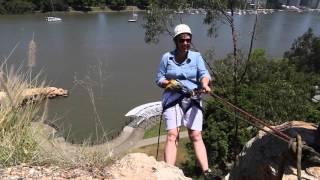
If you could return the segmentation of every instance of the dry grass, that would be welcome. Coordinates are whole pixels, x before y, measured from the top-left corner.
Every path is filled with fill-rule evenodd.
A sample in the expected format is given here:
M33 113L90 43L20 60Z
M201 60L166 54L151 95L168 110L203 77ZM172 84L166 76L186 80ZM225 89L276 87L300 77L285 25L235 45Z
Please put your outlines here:
M28 66L29 68L33 68L36 64L36 51L37 47L35 42L34 39L34 34L33 32L33 37L31 41L29 42L28 49Z
M0 71L0 86L2 94L0 104L1 104L0 111L0 162L3 166L14 165L23 162L33 162L37 161L38 153L38 147L36 142L34 138L35 134L32 133L30 124L36 117L40 107L38 103L33 103L23 107L23 99L22 94L23 90L31 87L36 86L41 87L41 84L37 84L39 80L30 80L28 73L22 73L21 69L15 70L12 68L8 71L3 67L7 67L2 64Z
M34 138L36 134L31 129L31 122L36 118L40 108L39 103L30 103L27 105L22 105L26 103L22 94L25 89L35 87L43 87L43 83L39 82L39 75L37 75L32 80L30 76L31 72L22 72L22 65L16 69L13 67L8 67L6 63L18 45L18 42L16 45L7 57L5 57L0 65L0 164L3 166L8 166L28 162L38 162L39 152L38 145ZM35 52L36 48L34 40L29 46L30 58L35 58ZM36 102L38 98L43 98L39 96L34 98Z
M61 139L52 139L46 138L48 139L41 139L45 141L39 141L41 149L40 151L41 155L40 157L42 158L41 162L45 164L53 164L58 165L62 167L95 167L99 168L107 166L113 160L111 155L108 150L104 150L89 148L90 145L86 143L75 145L77 144L71 144ZM43 128L38 128L41 129Z

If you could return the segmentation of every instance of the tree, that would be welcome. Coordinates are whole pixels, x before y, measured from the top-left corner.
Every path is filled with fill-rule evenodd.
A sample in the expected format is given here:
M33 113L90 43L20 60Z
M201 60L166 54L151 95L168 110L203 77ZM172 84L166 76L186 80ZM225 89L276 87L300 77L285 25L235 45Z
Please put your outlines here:
M68 0L68 2L69 6L70 6L74 9L80 11L91 11L91 10L90 6L92 1L90 0Z
M20 0L12 0L4 3L4 9L5 9L7 13L12 14L22 14L27 12L31 12L33 11L35 7L31 2Z
M309 28L306 33L305 33L300 37L296 39L292 45L291 49L284 54L284 57L289 59L289 62L295 64L297 68L299 71L320 73L320 36L315 36L312 29L310 28Z
M0 0L0 14L6 14L6 9L4 7L5 1L4 0Z
M136 3L134 3L138 8L143 9L147 9L147 8L149 5L149 0L138 0L134 1Z
M67 11L68 9L68 3L63 0L43 0L41 1L35 1L34 3L36 6L38 11L39 9L42 12L60 11Z
M121 10L125 9L126 5L126 1L124 0L110 0L109 4L108 5L109 8L113 10Z

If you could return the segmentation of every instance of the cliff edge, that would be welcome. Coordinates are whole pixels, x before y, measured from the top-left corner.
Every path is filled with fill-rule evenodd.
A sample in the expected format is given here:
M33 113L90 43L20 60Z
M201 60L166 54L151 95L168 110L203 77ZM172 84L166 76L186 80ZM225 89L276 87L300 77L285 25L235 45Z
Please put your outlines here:
M75 179L79 180L96 179L125 180L163 180L161 179L170 180L191 180L191 178L185 177L182 171L178 168L174 166L167 164L163 161L159 162L155 160L155 158L142 153L133 153L125 156L121 159L115 162L112 166L108 167L100 168L87 167L69 168L61 168L57 166L29 166L24 164L0 170L0 179L8 179L12 180L25 179Z

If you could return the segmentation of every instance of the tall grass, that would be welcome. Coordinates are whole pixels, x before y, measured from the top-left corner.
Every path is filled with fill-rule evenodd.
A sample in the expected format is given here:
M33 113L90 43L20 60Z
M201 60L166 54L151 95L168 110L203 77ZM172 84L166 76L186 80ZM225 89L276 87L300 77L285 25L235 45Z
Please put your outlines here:
M27 162L30 163L37 162L39 158L39 146L35 139L35 132L32 131L31 122L36 119L36 117L40 109L39 103L31 103L27 105L22 105L25 103L23 95L24 90L35 87L43 87L43 83L40 83L39 79L39 75L37 75L32 79L30 75L32 72L22 72L22 66L20 66L16 69L12 67L8 68L7 62L19 44L18 42L8 56L4 58L0 66L0 166L9 166ZM32 68L35 64L35 60L36 46L33 38L29 44L29 49L28 53L30 62L28 63ZM39 96L34 98L34 102L38 102L36 98L43 98Z
M0 91L1 95L0 102L1 106L0 107L0 164L4 166L8 166L26 162L36 162L39 156L38 145L34 138L35 134L31 129L31 123L36 117L41 106L37 103L31 103L27 105L23 105L24 101L23 95L23 91L28 88L35 87L40 87L44 85L36 83L40 82L37 79L31 80L28 72L24 73L19 69L10 68L8 72L4 64L2 64L0 70ZM40 96L34 98L41 98Z
M37 47L35 42L34 39L34 34L33 32L33 37L31 41L29 42L28 49L28 66L29 68L33 68L36 64L36 51Z

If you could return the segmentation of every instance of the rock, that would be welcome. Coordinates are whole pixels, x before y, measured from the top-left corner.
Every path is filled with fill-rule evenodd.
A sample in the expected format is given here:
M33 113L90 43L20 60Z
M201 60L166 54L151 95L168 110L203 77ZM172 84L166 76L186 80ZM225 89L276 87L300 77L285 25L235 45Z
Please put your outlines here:
M64 168L56 166L23 166L21 165L8 168L0 174L0 179L15 179L13 180L22 179L62 179L60 180L69 179L76 179L87 180L92 179L96 180L100 179L121 180L142 180L146 179L151 180L161 179L170 180L192 180L189 178L185 177L182 171L178 168L174 166L167 164L163 162L157 162L154 157L150 157L145 154L141 153L136 153L132 154L129 154L124 157L116 162L110 167L102 168L93 167L89 167L83 166L84 167Z
M239 159L235 167L231 171L229 175L230 180L236 179L237 180L274 180L278 179L279 171L281 171L281 163L284 162L284 169L283 179L287 180L292 179L297 179L296 161L295 158L288 149L288 143L278 139L273 136L262 131L259 131L258 135L249 141L247 143L240 154ZM316 126L313 124L300 121L292 121L273 127L284 132L291 137L296 137L297 133L301 134L302 139L309 146L314 143L314 135L316 131ZM311 179L319 179L320 167L311 164L303 158L302 161L302 178Z
M154 157L147 156L146 154L140 153L132 153L134 154L129 154L124 157L111 166L107 171L110 173L113 179L130 180L144 180L148 179L148 180L152 179L181 180L192 180L189 178L184 176L183 171L178 168L174 166L167 164L163 161L157 162Z
M24 90L22 94L23 97L43 96L45 97L52 98L57 97L55 96L60 96L67 97L68 95L68 91L61 88L53 87L47 87L43 88L33 88Z
M19 96L15 97L18 101L20 104L20 102L23 104L30 101L34 101L41 100L44 98L52 98L60 96L65 97L69 96L68 95L68 91L64 89L55 87L45 87L43 88L32 88L23 90ZM2 91L0 91L0 103L7 101L8 97L6 92Z

